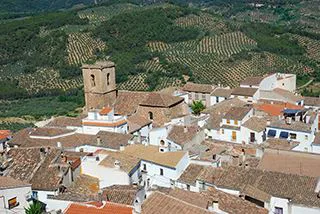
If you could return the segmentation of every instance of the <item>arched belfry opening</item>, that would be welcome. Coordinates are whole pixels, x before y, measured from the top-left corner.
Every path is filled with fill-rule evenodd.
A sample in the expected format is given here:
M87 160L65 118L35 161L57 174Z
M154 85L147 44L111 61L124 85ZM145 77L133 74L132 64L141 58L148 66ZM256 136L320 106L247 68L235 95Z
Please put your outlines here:
M95 87L96 85L95 79L95 75L91 74L90 77L91 87Z
M107 86L109 86L110 82L110 73L108 73L107 76Z

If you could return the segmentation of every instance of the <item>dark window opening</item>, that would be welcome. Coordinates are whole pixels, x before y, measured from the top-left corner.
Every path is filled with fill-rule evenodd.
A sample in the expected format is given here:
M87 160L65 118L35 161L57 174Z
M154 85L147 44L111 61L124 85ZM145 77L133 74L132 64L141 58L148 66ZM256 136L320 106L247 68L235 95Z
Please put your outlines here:
M162 168L160 168L160 175L163 176L164 174L164 172Z
M147 170L147 168L146 164L143 164L143 170Z
M91 83L91 87L95 87L96 86L95 77L92 73L91 76L89 77L91 77L90 81Z
M149 118L151 120L153 120L153 113L152 112L148 112Z
M108 73L107 76L107 85L111 84L110 83L110 73Z

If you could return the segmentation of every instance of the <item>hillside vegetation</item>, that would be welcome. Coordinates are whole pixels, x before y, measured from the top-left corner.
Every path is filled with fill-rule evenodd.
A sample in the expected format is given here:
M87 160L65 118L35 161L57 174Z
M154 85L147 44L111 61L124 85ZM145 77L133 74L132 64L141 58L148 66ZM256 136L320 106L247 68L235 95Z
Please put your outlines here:
M317 1L261 1L260 5L248 0L207 1L193 0L172 0L170 4L159 1L135 0L108 0L101 4L57 12L41 13L33 12L69 8L78 3L90 4L89 0L78 1L74 0L61 3L57 0L50 3L43 1L34 8L34 1L24 8L33 14L17 14L22 8L11 9L14 13L8 13L8 8L12 7L14 1L5 0L5 4L1 4L0 10L6 11L0 21L2 25L0 32L0 99L7 101L8 108L16 103L16 99L24 99L32 100L35 106L42 105L42 99L50 99L62 106L66 104L74 109L84 104L79 95L82 86L81 65L103 59L110 59L116 63L117 79L119 89L134 90L160 90L166 87L183 85L186 80L202 83L221 84L227 86L235 86L247 76L260 75L270 72L290 72L298 75L298 83L302 85L314 78L314 84L303 90L304 94L317 96L319 92L313 88L319 82L320 48L320 16L317 10ZM43 116L69 113L73 110L67 107L65 111L40 111ZM60 101L60 96L69 96L72 104ZM8 115L13 116L9 111L0 109L0 115L4 116ZM22 116L26 111L16 116ZM74 90L78 93L69 93ZM39 114L33 116L39 118Z

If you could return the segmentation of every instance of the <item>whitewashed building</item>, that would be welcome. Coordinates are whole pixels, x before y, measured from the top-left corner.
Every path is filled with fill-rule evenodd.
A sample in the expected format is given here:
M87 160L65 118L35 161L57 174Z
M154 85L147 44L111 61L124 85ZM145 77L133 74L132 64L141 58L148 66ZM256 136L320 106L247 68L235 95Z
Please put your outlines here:
M242 142L241 127L253 114L253 109L249 107L232 107L223 117L220 126L220 140L230 142L241 144Z
M106 107L100 110L93 110L88 112L88 117L84 118L82 121L82 132L86 134L96 134L100 131L107 131L112 132L123 133L124 134L128 132L126 116L115 115L114 113L114 109L109 107Z
M29 204L29 200L31 199L31 184L26 183L19 180L13 179L14 178L0 176L0 198L1 196L0 205L0 213L4 213L12 214L16 213L23 214L25 213L25 208L28 208Z

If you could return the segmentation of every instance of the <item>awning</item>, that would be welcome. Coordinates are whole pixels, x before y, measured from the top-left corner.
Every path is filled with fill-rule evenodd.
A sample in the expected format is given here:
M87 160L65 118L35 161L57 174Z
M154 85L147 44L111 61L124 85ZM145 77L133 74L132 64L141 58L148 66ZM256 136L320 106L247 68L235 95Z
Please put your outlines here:
M301 112L301 110L295 109L285 109L284 108L283 113L288 114L295 114Z
M276 135L276 130L269 130L267 134L268 137L275 137Z
M287 132L282 131L281 133L280 131L280 136L278 137L282 138L287 139L289 135L289 133Z

